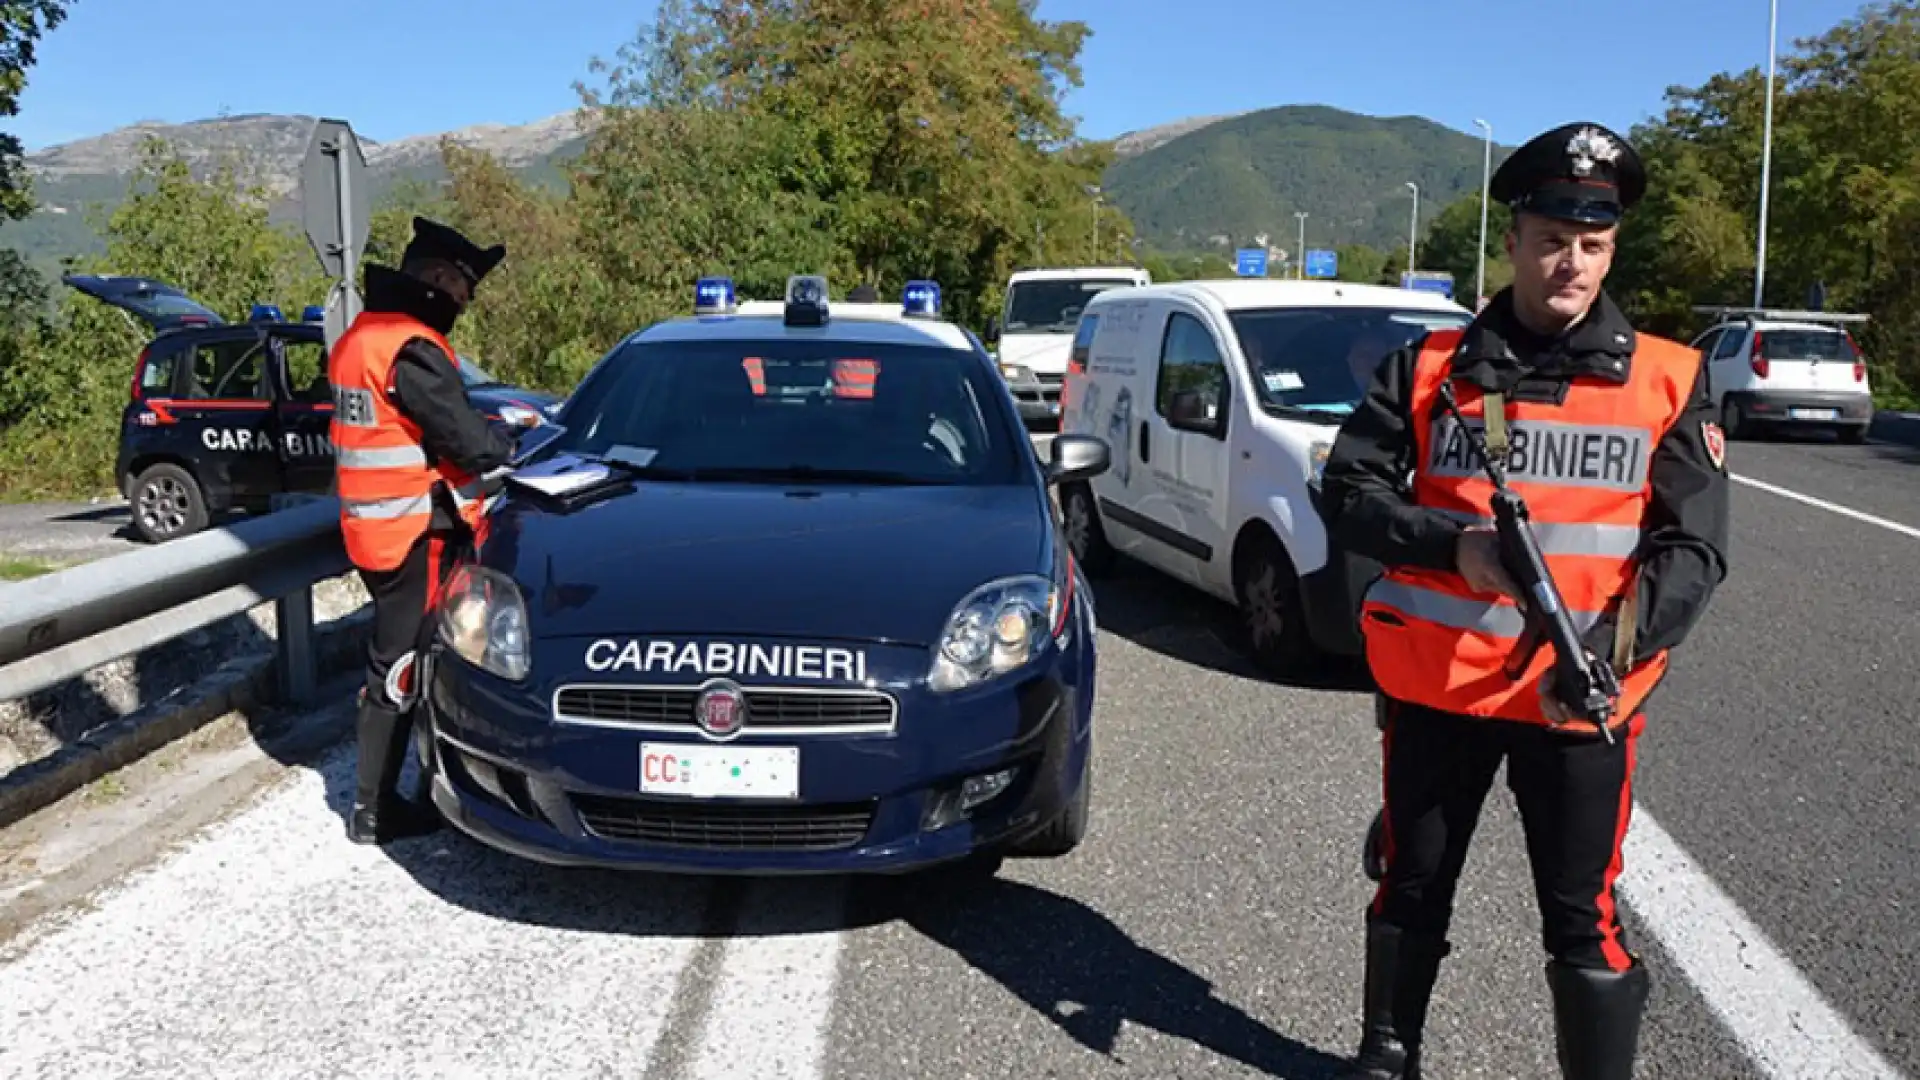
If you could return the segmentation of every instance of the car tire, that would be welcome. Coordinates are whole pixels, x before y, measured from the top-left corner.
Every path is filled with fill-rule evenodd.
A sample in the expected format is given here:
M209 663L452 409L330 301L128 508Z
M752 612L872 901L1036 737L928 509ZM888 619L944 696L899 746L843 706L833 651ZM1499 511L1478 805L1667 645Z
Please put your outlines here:
M1065 486L1061 494L1061 507L1063 526L1074 558L1089 578L1110 575L1115 568L1119 556L1106 537L1091 488L1083 482Z
M1864 425L1841 426L1837 431L1839 441L1846 444L1857 445L1865 442L1868 435L1868 426Z
M1723 400L1721 411L1721 428L1726 439L1731 440L1742 438L1750 433L1751 427L1739 405L1730 398Z
M1267 674L1285 676L1305 669L1321 658L1309 631L1299 583L1290 557L1278 539L1268 532L1256 532L1234 559L1233 582L1239 617L1239 634L1246 650L1256 666Z
M1065 856L1075 850L1086 837L1090 822L1090 809L1093 784L1093 768L1090 757L1079 789L1062 813L1040 831L1016 846L1015 853L1028 858L1057 858Z
M201 531L210 522L204 491L191 474L177 465L162 463L146 468L133 482L129 499L133 529L145 542L157 544Z

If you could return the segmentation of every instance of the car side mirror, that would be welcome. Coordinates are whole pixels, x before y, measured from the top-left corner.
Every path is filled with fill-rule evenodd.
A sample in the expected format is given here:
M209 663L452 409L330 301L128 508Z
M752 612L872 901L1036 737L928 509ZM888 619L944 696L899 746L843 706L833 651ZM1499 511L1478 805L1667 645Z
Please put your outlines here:
M1110 448L1105 440L1094 436L1075 434L1060 434L1051 443L1047 482L1054 484L1090 479L1106 472L1111 464Z
M1213 412L1214 406L1198 391L1182 391L1176 393L1172 399L1168 419L1175 425L1185 429L1199 431L1213 431L1217 425L1217 419Z
M1002 332L999 316L990 317L986 325L983 340L987 345L995 345L999 342Z

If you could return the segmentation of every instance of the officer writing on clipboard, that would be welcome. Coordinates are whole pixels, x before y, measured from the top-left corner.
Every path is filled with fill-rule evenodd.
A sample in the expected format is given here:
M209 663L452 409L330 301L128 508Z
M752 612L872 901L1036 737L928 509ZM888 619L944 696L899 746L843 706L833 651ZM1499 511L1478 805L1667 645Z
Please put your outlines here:
M1598 125L1575 124L1544 133L1514 153L1491 180L1490 194L1515 212L1506 240L1516 277L1463 331L1437 331L1382 361L1360 406L1342 428L1324 471L1325 514L1336 541L1387 566L1360 611L1368 661L1383 698L1385 875L1367 912L1362 1038L1351 1079L1418 1078L1422 1030L1447 942L1456 886L1484 800L1503 760L1523 821L1540 916L1561 1072L1568 1079L1625 1080L1631 1076L1649 978L1620 927L1615 893L1644 704L1726 573L1728 499L1724 449L1695 350L1636 331L1603 290L1622 216L1645 191L1643 167L1626 140ZM1529 503L1535 536L1589 653L1612 663L1622 684L1612 740L1572 713L1552 693L1550 644L1513 675L1506 668L1526 625L1490 523L1491 485L1437 393L1448 380L1470 425L1485 427L1491 454L1505 457L1511 486Z
M469 402L448 335L481 281L506 255L503 245L482 249L454 230L424 218L414 218L414 235L397 269L368 265L366 307L330 351L329 374L336 400L330 435L336 447L336 483L346 550L372 597L375 619L357 725L357 787L347 833L357 843L381 843L435 831L440 824L430 805L403 799L398 789L418 686L414 662L446 571L480 528L483 502L480 478L510 460L514 440L495 432Z

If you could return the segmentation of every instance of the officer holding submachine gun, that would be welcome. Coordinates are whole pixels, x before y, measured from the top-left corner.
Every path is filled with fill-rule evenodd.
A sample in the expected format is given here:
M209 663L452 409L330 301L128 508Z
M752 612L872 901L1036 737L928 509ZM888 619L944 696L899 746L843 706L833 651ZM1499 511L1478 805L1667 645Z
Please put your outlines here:
M1323 512L1336 542L1386 566L1360 607L1368 663L1378 685L1385 766L1381 881L1367 913L1362 1035L1352 1080L1419 1078L1423 1026L1447 942L1456 888L1484 800L1503 761L1522 817L1541 917L1561 1073L1571 1080L1629 1080L1649 976L1624 939L1615 894L1643 707L1727 571L1726 453L1695 349L1636 331L1601 287L1612 263L1621 216L1645 193L1643 166L1625 139L1594 123L1547 131L1515 152L1490 180L1491 196L1514 211L1506 242L1515 277L1463 331L1437 331L1382 361L1362 402L1341 430L1325 468Z

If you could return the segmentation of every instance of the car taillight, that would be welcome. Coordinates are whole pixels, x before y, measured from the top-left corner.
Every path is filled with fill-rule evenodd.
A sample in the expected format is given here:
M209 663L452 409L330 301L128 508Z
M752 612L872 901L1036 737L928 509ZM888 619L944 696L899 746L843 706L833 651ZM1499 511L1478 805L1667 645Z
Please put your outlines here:
M1855 358L1853 366L1853 376L1856 383L1865 381L1867 373L1866 363L1857 344L1851 336L1850 332L1842 331L1849 348Z
M1862 360L1856 360L1853 366L1853 377L1856 382L1861 382L1865 381L1867 370L1867 364Z
M143 347L137 359L130 389L130 400L137 402L143 399L143 379L145 368L149 359L150 347Z
M1770 363L1764 356L1764 338L1761 332L1756 331L1752 336L1750 348L1750 367L1756 376L1763 379L1767 377L1770 370Z

